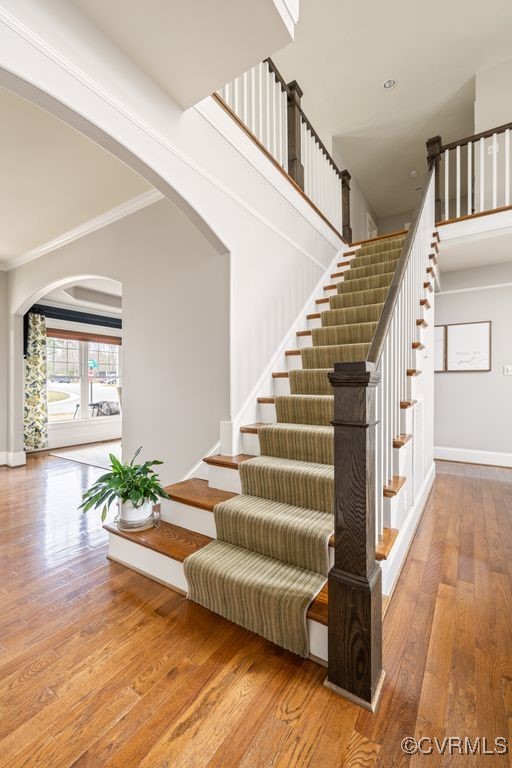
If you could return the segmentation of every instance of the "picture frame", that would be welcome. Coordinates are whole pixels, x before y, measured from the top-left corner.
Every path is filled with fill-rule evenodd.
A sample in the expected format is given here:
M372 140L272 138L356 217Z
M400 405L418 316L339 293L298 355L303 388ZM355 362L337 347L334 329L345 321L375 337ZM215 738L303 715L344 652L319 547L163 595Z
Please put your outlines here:
M491 372L491 348L492 326L491 321L479 321L446 325L446 372Z
M446 325L438 325L434 327L434 372L446 372Z

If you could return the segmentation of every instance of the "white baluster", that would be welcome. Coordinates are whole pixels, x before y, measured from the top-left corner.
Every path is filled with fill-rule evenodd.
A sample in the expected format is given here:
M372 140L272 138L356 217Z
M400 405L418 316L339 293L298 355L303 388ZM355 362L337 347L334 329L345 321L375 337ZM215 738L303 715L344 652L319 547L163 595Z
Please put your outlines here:
M493 152L492 175L492 199L493 201L492 206L494 210L497 206L497 158L498 150L497 135L495 132L493 135Z
M461 192L460 173L460 158L461 148L459 144L456 149L456 218L459 218L461 214L460 211L460 196Z
M445 198L444 203L445 212L444 219L447 220L449 219L449 150L445 150L444 155L445 177L444 194Z
M481 138L479 143L480 153L480 165L479 172L480 176L479 193L479 210L481 213L484 209L484 200L485 178L485 143L483 138Z
M470 140L467 145L467 214L471 216L472 210L472 188L473 184L472 175L472 143Z
M509 139L510 135L510 130L507 128L505 131L504 139L505 147L505 202L505 206L508 206L510 203L510 143Z

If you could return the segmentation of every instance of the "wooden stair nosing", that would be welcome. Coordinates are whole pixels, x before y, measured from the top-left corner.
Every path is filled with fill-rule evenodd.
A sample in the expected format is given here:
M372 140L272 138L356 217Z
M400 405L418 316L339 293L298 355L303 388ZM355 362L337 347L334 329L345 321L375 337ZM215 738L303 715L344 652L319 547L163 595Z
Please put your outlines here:
M238 470L240 463L248 460L254 458L254 455L246 454L239 454L231 456L218 454L208 456L203 459L203 462L210 466L214 466L219 467Z
M250 434L257 434L258 432L259 427L264 426L266 425L262 422L258 422L260 423L256 423L248 425L244 425L240 427L240 431L241 433Z
M416 350L423 350L425 349L425 345L421 343L423 342L418 341L414 341L413 343L412 341L412 348Z
M303 337L312 336L312 330L302 330L296 332L297 337Z
M325 303L329 303L329 297L325 297L323 298L319 298L315 299L315 303L318 304Z
M392 528L384 528L383 533L379 536L379 540L376 549L376 560L381 561L387 559L390 553L399 532L398 529Z
M348 260L344 261L338 262L336 266L338 267L342 267L346 266L347 267L351 265L352 261L353 260ZM333 277L333 275L330 276Z
M387 498L391 498L397 495L403 486L406 481L406 476L394 476L392 479L390 484L384 487L384 496Z
M427 328L428 326L428 324L424 318L418 318L416 321L416 325L419 327L423 328Z
M411 400L402 400L400 403L400 409L404 410L414 406L417 402L417 400L413 399L409 399Z
M285 356L297 356L301 355L301 350L299 349L291 349L285 351Z
M208 481L200 478L190 478L190 479L169 485L165 489L169 496L170 500L196 507L209 511L212 511L215 505L220 502L227 500L238 494L233 492L225 491L219 489L209 488Z
M308 320L321 319L321 313L319 312L314 312L316 313L311 313L306 316L307 321Z
M289 373L287 372L272 372L272 377L275 378L289 378Z
M413 377L417 376L421 374L421 370L417 369L407 369L407 376L409 377Z
M423 285L424 289L429 291L430 293L434 290L430 281L426 281Z
M405 445L412 439L412 435L410 434L402 434L393 439L393 448L395 448L399 449L403 447Z
M426 308L427 310L431 308L431 306L430 301L426 298L422 298L424 299L420 299L420 304L421 306Z
M333 290L337 289L337 284L335 283L336 284L325 285L323 288L324 291Z
M261 396L257 398L257 402L260 404L275 404L275 397L273 396Z

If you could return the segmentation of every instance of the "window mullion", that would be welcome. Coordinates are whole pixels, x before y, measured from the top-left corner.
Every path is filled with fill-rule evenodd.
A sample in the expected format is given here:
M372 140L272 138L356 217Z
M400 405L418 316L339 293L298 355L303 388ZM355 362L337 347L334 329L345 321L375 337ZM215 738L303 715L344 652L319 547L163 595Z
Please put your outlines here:
M81 398L82 407L81 408L81 418L88 419L90 415L89 400L88 364L88 342L80 341L80 364Z

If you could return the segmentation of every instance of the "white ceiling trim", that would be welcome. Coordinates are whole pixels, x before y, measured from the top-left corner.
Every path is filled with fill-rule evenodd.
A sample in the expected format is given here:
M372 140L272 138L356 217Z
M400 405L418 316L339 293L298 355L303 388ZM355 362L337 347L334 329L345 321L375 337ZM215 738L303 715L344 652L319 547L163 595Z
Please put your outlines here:
M164 197L158 190L154 189L139 195L80 225L52 240L26 253L12 258L0 266L1 270L7 271L23 265L51 252L138 211L160 200Z

